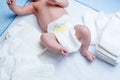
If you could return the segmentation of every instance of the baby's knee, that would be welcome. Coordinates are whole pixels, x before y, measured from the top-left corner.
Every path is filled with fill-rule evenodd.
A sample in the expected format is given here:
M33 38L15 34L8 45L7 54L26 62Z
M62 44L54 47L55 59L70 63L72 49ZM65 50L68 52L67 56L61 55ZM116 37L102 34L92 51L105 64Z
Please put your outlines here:
M55 35L51 33L43 33L40 37L41 41L48 41L52 38L53 39L55 39Z
M81 28L81 31L86 34L90 34L90 31L88 27L85 26Z
M75 28L75 30L82 33L89 34L90 32L89 28L83 25L76 25Z
M47 40L48 34L49 33L43 33L40 37L40 39L42 42Z

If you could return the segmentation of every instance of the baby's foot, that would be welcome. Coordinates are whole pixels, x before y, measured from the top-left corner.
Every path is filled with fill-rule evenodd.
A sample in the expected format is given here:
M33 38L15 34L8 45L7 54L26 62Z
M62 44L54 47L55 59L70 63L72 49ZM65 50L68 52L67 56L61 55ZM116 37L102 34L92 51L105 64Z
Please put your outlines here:
M67 55L68 52L64 50L62 50L61 53L63 57Z
M86 57L89 61L91 61L95 60L95 55L94 55L90 52L87 50L82 50L80 51L82 55Z
M64 58L68 53L68 51L64 48L62 48L60 52Z

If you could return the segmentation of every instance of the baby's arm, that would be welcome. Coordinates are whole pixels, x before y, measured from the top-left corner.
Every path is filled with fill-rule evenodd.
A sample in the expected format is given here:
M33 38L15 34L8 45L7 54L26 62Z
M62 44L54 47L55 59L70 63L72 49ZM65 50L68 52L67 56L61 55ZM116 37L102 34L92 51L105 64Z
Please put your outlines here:
M17 6L16 4L16 0L7 0L7 3L9 7L12 11L18 15L24 15L33 13L34 8L33 7L32 3L31 3L24 7Z
M57 5L61 7L63 7L63 8L68 6L68 0L48 0L48 4L49 3L53 5Z

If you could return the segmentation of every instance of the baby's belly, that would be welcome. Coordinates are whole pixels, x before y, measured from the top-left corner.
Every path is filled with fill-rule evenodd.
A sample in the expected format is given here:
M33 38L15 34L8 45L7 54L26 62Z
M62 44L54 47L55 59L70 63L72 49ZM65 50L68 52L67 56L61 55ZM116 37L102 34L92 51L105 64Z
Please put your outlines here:
M41 27L44 31L47 31L47 28L48 24L49 24L62 16L68 13L63 9L57 10L51 9L53 10L43 10L42 12L38 13L38 16L37 14L39 22Z

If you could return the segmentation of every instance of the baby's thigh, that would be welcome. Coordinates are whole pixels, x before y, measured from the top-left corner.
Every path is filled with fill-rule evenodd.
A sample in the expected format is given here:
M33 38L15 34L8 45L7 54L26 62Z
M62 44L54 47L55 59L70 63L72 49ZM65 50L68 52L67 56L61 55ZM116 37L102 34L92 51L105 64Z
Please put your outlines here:
M52 33L43 33L40 38L41 38L41 41L44 42L56 41L56 38L54 34Z
M73 28L75 29L75 34L78 39L81 39L83 36L84 38L90 36L90 30L88 29L89 28L83 25L77 25Z

